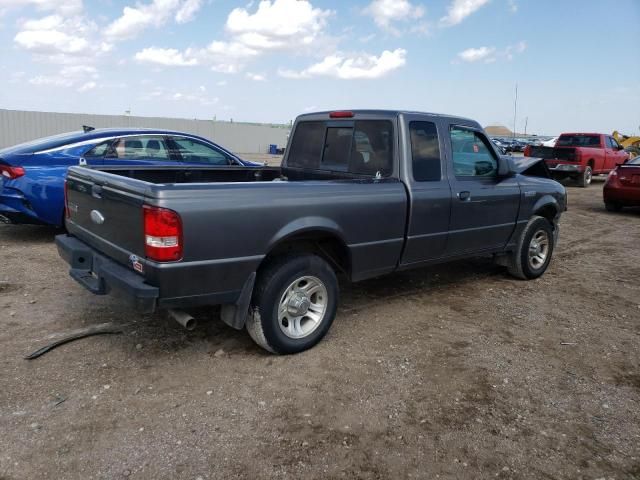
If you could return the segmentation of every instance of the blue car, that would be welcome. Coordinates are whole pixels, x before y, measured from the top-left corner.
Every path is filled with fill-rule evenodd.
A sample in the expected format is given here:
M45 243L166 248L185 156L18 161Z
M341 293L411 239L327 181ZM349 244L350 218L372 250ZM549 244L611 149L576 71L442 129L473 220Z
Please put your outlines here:
M246 166L261 166L256 163L243 160L218 145L198 136L172 131L149 129L95 129L85 126L83 131L52 136L0 150L0 220L12 223L41 224L57 226L64 226L64 180L68 166L76 165L101 166L134 165L174 165L227 166L231 165Z

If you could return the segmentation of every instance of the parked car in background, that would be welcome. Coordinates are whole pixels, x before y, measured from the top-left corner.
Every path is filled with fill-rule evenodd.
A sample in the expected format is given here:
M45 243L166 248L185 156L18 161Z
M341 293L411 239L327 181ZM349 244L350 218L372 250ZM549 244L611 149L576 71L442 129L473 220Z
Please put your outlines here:
M608 174L615 166L628 160L629 156L611 135L592 133L563 133L558 139L554 147L534 147L530 146L525 149L525 156L544 159L555 178L559 180L569 178L577 180L579 186L586 187L591 183L593 174Z
M623 207L640 206L640 155L625 163L617 165L609 174L603 190L603 196L606 209L610 211L620 211Z
M456 117L412 112L371 110L327 112L302 115L296 120L281 168L208 168L187 166L161 169L150 167L70 167L67 179L67 234L55 237L60 255L71 265L70 276L97 295L118 291L143 310L166 308L185 326L190 325L188 314L175 309L220 304L223 322L237 329L246 328L256 343L273 353L295 353L312 347L326 334L335 316L339 294L338 273L355 282L393 272L479 255L492 255L517 278L533 279L542 275L549 264L558 236L558 222L566 207L566 188L551 179L542 160L499 156L477 121ZM109 195L93 195L109 184Z
M557 137L552 137L552 138L542 142L542 146L547 147L554 147L559 137L555 136Z
M494 145L502 155L509 155L511 154L510 150L508 151L505 145L500 141L498 139L492 138L491 140Z
M222 147L203 138L181 132L150 129L92 129L88 126L84 132L74 132L44 138L0 150L0 219L13 223L43 224L61 227L64 223L64 177L68 167L73 165L106 166L129 165L133 166L154 165L159 166L182 165L231 166L258 166L259 164L243 160Z

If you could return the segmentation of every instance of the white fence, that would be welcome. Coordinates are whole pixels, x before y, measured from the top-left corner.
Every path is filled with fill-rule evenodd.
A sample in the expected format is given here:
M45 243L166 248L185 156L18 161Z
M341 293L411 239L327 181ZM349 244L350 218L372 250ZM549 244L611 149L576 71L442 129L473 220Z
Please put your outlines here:
M98 128L117 127L126 127L155 128L173 130L194 134L207 138L234 152L243 153L268 153L269 145L274 144L281 148L286 146L290 126L231 122L225 122L209 120L197 120L117 115L101 115L22 111L0 109L0 148L2 148L49 135L81 130L83 124Z

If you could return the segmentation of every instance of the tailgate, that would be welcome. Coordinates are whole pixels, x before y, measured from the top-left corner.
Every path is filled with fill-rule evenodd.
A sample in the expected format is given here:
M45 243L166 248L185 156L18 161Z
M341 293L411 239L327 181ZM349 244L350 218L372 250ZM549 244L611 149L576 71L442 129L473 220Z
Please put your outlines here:
M143 205L147 188L146 182L82 167L71 167L68 172L66 188L68 215L66 222L68 231L98 250L123 264L127 264L131 253L144 258L143 219Z
M553 161L555 160L562 161L576 161L575 148L573 147L530 147L529 154L530 157L540 158Z

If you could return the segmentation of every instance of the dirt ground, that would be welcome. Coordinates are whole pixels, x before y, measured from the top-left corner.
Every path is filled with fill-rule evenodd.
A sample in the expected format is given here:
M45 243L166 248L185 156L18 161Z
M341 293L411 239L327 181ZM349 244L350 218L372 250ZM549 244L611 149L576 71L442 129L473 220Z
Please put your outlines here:
M259 350L244 332L237 332L216 321L203 321L195 331L187 332L161 314L144 316L132 313L115 298L93 296L71 280L52 243L55 231L37 227L0 225L0 479L225 479L229 478L362 479L434 478L640 479L640 210L609 214L603 208L601 179L587 189L569 187L569 210L563 217L560 243L549 271L539 281L515 281L486 259L466 261L345 286L338 316L326 339L313 350L294 356L276 357ZM23 360L24 355L67 331L104 322L123 324L124 334L86 338L63 346L33 361Z

